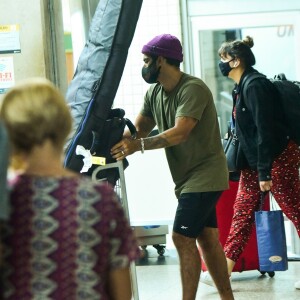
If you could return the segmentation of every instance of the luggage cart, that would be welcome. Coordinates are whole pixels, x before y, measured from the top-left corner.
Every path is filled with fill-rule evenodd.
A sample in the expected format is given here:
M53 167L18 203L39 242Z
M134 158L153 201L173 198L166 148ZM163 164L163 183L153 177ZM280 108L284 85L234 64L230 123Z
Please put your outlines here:
M97 167L93 172L91 178L95 181L103 181L106 179L97 179L97 173L105 169L116 168L117 168L119 173L119 177L120 177L115 186L115 191L119 197L126 216L130 224L129 211L127 199L127 196L125 180L123 162L121 160L114 163L110 163L102 166ZM139 300L138 288L136 270L135 262L132 262L130 266L130 267L132 286L133 299L135 300Z

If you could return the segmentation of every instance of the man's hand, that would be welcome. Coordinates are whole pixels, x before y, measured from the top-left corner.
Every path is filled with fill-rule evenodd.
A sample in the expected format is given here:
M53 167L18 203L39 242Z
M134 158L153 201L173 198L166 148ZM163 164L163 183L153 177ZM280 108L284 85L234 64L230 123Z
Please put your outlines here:
M269 181L261 181L259 182L260 188L261 191L264 192L270 191L272 186L272 182L271 180Z
M119 142L111 148L111 156L117 160L121 160L125 158L126 156L130 155L139 150L140 150L141 146L140 140L138 139L133 139L125 137Z

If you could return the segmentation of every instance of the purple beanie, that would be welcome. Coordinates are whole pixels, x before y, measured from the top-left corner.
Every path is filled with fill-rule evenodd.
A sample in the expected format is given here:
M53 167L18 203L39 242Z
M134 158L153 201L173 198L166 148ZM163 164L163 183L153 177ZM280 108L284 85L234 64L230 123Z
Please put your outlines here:
M181 62L183 61L183 57L182 48L180 41L174 36L169 34L163 34L155 37L145 45L143 46L142 51L143 54L147 54L157 56L161 56L177 60Z

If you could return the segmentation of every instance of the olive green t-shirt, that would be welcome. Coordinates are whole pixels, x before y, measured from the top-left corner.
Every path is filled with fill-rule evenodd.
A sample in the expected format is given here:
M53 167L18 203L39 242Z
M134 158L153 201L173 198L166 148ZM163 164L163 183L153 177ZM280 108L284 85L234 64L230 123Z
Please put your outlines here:
M181 144L165 148L166 155L173 180L175 184L175 193L178 198L181 193L200 192L221 191L228 188L228 173L227 164L221 141L219 126L215 106L211 92L203 81L198 78L183 73L181 79L177 85L170 93L166 93L163 88L159 83L152 85L146 93L141 114L154 120L160 133L174 127L176 117L191 117L197 119L198 122L190 134L187 140Z

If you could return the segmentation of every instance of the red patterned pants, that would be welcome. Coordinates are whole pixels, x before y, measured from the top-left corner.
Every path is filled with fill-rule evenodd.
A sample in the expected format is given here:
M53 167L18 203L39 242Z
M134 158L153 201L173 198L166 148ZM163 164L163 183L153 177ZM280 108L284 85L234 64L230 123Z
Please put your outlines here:
M234 206L234 210L231 228L224 247L226 257L234 261L237 261L244 249L250 237L254 224L254 213L259 207L260 192L257 171L249 170L242 170L238 190ZM294 142L290 142L288 146L278 158L274 161L272 171L272 179L273 185L271 189L272 194L285 215L292 221L296 228L300 237L300 182L299 178L300 156L300 149Z

